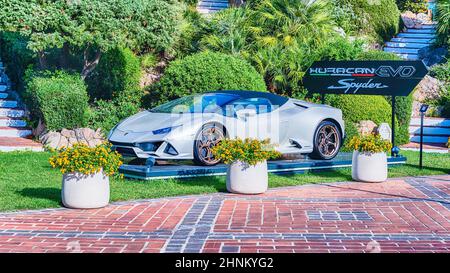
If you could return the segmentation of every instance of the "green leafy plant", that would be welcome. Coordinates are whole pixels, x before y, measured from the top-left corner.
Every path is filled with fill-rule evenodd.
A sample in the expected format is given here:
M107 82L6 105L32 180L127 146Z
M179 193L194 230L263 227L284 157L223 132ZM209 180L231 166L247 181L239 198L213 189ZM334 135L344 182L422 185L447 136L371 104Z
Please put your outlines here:
M81 74L84 79L95 69L103 53L120 46L136 49L152 49L159 52L171 49L179 35L178 22L181 16L181 10L176 0L88 0L66 1L40 1L0 0L0 31L6 31L17 32L28 38L27 47L37 54L41 69L47 69L47 54L50 48L65 48L67 53L74 49L82 52L82 65Z
M28 105L31 110L33 120L37 122L40 118L49 130L59 130L65 128L71 129L84 126L87 120L88 98L85 84L78 73L75 74L62 71L54 71L56 72L44 71L34 72L30 70L27 76L26 88L24 96Z
M410 11L414 13L426 13L427 11L427 0L396 0L398 6L401 11Z
M349 24L355 26L351 30L356 31L360 34L365 34L370 36L380 43L390 38L398 33L400 22L400 12L395 1L396 0L378 0L374 1L362 0L341 0L337 1L334 1L336 5L351 11L352 17L347 17L350 22Z
M439 39L441 44L449 44L450 42L450 0L437 0L437 14L436 19L438 23L438 25L437 30Z
M111 144L104 143L95 147L90 147L84 144L76 144L71 147L56 151L54 155L48 159L50 164L53 168L59 168L62 174L76 172L88 175L103 171L104 175L110 176L114 175L122 164L121 155L115 151L111 151Z
M158 57L153 53L147 53L143 55L142 55L139 57L142 70L143 69L150 69L154 67L156 65L158 61Z
M374 153L387 152L391 150L392 144L387 140L382 139L379 134L370 134L362 136L358 135L353 137L348 143L346 147L353 150L366 153Z
M263 79L253 67L245 61L232 56L219 53L205 52L195 54L182 59L176 60L169 64L160 82L151 86L149 96L156 102L163 102L191 94L217 90L246 90L265 91L266 87Z
M270 144L270 140L267 139L262 141L259 140L246 138L245 140L239 139L227 139L223 140L212 149L214 156L221 159L225 164L230 164L234 162L239 161L244 162L250 165L255 165L260 162L270 159L280 158L281 154L273 149L273 145Z

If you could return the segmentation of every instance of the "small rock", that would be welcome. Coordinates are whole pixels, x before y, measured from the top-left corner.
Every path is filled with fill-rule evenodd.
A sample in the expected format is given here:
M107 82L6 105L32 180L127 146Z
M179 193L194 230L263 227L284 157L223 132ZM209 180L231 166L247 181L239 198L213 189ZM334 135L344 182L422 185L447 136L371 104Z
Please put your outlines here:
M416 24L416 16L413 12L409 11L404 12L406 13L401 14L401 18L403 21L404 25L408 28L413 28Z
M69 144L69 143L67 138L61 135L61 137L59 141L58 148L56 149L60 149L67 148Z
M62 129L61 131L61 135L67 138L74 137L75 137L75 135L73 131L71 130L66 129Z
M58 149L61 137L61 134L56 132L51 132L46 135L48 136L44 136L45 140L45 142L43 142L44 145L50 148L54 149Z
M357 127L357 129L360 135L367 135L376 132L377 124L370 120L363 120L361 121L360 121Z
M95 132L95 133L93 137L95 139L99 139L104 140L104 137L102 132L100 128L98 128Z

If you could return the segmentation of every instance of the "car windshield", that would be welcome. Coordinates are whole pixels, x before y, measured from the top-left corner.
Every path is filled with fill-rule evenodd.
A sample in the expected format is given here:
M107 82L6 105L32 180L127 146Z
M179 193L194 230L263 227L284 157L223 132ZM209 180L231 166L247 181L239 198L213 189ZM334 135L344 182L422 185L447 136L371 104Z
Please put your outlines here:
M156 107L150 110L151 112L164 113L211 113L215 112L222 111L222 107L231 102L240 98L238 95L230 94L214 94L192 95L180 98L166 103Z

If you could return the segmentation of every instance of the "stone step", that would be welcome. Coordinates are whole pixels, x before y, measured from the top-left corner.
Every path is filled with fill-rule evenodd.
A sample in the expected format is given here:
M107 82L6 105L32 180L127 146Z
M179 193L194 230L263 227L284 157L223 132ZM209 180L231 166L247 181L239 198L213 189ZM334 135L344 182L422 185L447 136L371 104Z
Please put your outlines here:
M442 127L450 127L450 119L440 118L433 118L427 117L425 118L424 119L424 124L425 126ZM410 125L411 126L420 126L420 118L411 118Z
M438 24L425 24L419 29L436 29L437 25Z
M436 35L430 34L411 33L399 33L397 36L397 37L402 38L406 38L423 39L435 39Z
M201 2L198 6L199 8L212 9L210 8L217 9L223 9L228 8L228 4L211 2Z
M406 54L394 53L398 56L403 59L408 60L420 60L419 55L415 54Z
M32 133L31 129L27 128L23 128L5 127L1 127L0 125L0 137L28 137L32 135Z
M391 42L397 42L414 43L426 43L432 45L434 43L435 39L422 39L408 38L400 37L396 37L391 39Z
M5 92L8 88L8 86L3 84L1 84L0 87L0 92Z
M202 14L206 14L213 13L223 10L221 9L212 9L198 8L197 11Z
M404 48L390 47L386 47L382 50L386 52L387 52L403 54L419 54L419 49Z
M0 92L0 99L6 99L9 95L9 94L4 92Z
M13 100L4 100L0 99L0 108L16 108L18 106L18 102Z
M0 117L0 127L14 127L18 128L23 127L27 127L27 123L26 121L19 118Z
M23 117L25 116L25 112L23 109L15 108L0 108L0 117L13 117L18 118Z
M436 29L435 28L419 29L412 29L410 28L405 31L407 33L412 33L429 34L434 34L436 33Z
M405 48L410 48L419 49L431 46L430 44L424 43L414 43L396 42L386 42L386 46L388 47Z
M43 151L43 148L41 144L30 139L15 137L0 137L0 151L4 152L17 151L23 150L38 151Z
M424 143L447 143L448 139L448 137L442 136L424 136L423 139ZM419 143L420 141L420 136L412 136L410 139L411 142L414 142Z
M423 129L423 133L424 135L433 136L445 136L450 137L450 127L447 128L443 127L424 127ZM412 135L419 135L420 137L420 126L415 126L413 127L409 127L409 133Z

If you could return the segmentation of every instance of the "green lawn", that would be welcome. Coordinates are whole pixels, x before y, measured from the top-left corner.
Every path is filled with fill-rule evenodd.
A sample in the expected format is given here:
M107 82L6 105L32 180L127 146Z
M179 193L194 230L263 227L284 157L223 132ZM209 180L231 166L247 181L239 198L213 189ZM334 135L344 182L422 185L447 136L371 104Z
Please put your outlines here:
M58 170L51 169L47 161L50 154L45 152L40 153L34 152L13 152L11 153L0 153L0 211L6 211L57 207L61 206L60 201L61 175ZM209 193L225 191L225 182L224 177L207 177L201 178L178 180L174 179L145 181L112 179L111 184L112 201L163 197L181 195ZM424 170L417 168L419 152L405 151L401 153L408 158L408 164L390 168L389 176L394 177L445 174L450 174L450 154L424 154ZM341 170L319 172L286 176L270 175L270 187L279 187L312 183L346 181L351 180L350 169L339 169Z

